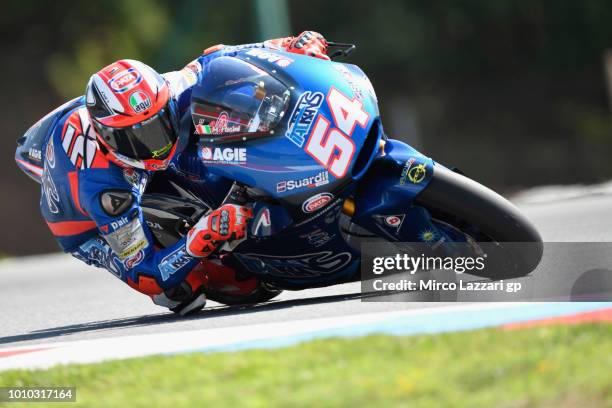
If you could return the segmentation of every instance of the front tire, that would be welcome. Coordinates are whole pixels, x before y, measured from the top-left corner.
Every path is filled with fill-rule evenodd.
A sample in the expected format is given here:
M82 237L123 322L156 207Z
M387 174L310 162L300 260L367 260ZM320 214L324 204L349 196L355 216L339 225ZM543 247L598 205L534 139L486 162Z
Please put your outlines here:
M485 268L486 275L478 275L493 279L509 279L527 275L536 268L542 258L543 248L541 236L531 221L520 212L518 208L500 195L471 179L440 165L435 165L432 177L428 185L415 199L415 204L422 206L429 210L433 218L452 225L479 242L494 242L499 255L496 259L503 259L506 264L501 267Z

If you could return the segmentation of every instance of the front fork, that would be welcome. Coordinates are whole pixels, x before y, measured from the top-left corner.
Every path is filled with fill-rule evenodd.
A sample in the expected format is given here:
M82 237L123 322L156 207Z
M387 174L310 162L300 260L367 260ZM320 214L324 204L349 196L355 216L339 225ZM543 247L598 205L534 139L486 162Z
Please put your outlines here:
M432 159L425 156L410 146L398 140L388 139L364 176L358 183L354 196L353 202L346 205L352 213L352 221L363 228L392 241L434 243L446 236L445 231L431 221L430 213L423 207L414 205L414 199L428 184L432 176L434 166L438 165Z

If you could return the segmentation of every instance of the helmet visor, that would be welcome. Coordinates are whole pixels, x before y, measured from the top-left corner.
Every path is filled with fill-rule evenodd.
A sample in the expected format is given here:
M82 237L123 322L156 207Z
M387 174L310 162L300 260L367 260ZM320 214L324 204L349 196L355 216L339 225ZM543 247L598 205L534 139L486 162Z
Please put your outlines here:
M129 127L119 128L107 127L94 120L94 124L97 130L105 142L113 149L117 152L127 157L138 160L158 159L162 160L166 158L172 149L177 139L177 133L175 123L171 114L170 110L167 106L156 115L138 124Z

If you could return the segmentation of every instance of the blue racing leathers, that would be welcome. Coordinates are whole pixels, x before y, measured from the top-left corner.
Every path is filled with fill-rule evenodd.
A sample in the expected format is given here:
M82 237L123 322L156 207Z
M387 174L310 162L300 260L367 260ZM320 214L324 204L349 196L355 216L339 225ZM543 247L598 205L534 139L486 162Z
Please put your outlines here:
M201 260L186 251L184 238L168 248L155 248L151 231L144 221L141 205L141 197L151 177L151 172L135 168L123 168L108 160L99 148L83 96L69 102L49 114L34 126L38 126L42 121L49 120L54 123L49 127L43 148L42 189L40 206L43 217L62 249L89 264L104 268L134 288L153 297L181 284ZM220 56L232 55L243 48L265 47L264 43L239 46L216 47L193 61L181 70L163 74L177 103L180 116L188 115L192 85L207 78L201 78L203 69L209 61ZM171 168L180 168L180 154L194 154L196 149L188 149L183 146L183 151L173 158ZM180 129L181 133L193 133L191 121L181 121L187 129Z

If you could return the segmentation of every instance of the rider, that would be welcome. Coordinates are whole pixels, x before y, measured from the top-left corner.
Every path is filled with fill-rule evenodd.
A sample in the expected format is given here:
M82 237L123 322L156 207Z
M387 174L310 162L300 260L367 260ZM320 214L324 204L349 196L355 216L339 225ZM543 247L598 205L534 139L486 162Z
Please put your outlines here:
M189 132L179 131L180 119L189 108L191 89L200 79L205 65L215 57L231 55L244 48L266 48L291 52L326 59L327 41L318 33L306 31L295 37L287 37L248 45L211 47L181 70L160 75L146 64L132 60L119 60L96 72L88 82L85 95L60 107L37 123L33 128L55 115L53 125L47 133L43 156L41 211L51 231L64 251L90 264L107 269L139 292L149 295L155 303L182 314L200 310L206 302L204 292L209 278L205 259L225 242L245 239L246 225L253 212L247 207L226 204L202 217L186 236L172 246L162 249L154 247L151 231L144 221L140 205L143 192L153 172L163 171L176 160L189 143ZM234 274L229 272L223 279L231 279Z

